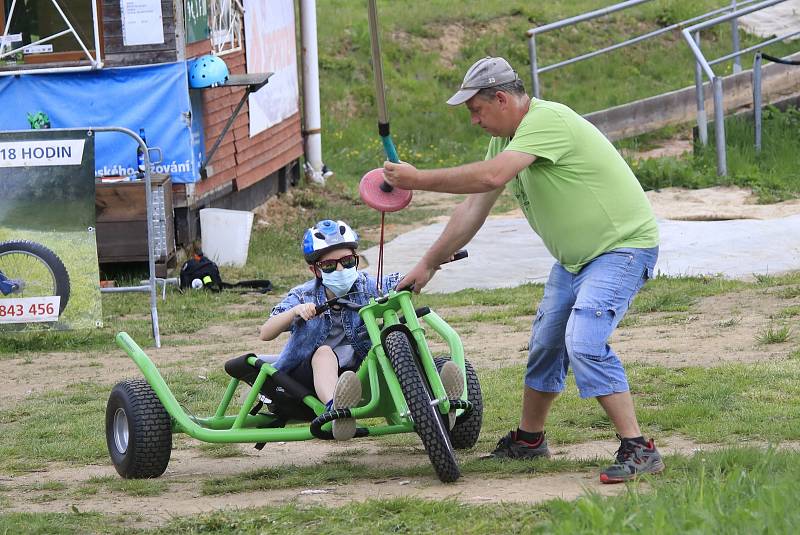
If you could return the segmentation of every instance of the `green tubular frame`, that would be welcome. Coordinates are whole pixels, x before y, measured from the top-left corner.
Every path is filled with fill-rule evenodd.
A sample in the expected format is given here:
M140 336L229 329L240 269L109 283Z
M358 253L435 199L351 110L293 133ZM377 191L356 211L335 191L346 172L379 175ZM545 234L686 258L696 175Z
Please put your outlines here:
M446 415L450 406L425 338L425 333L418 320L408 291L392 292L377 300L373 299L359 311L370 337L372 347L357 373L363 385L369 385L369 401L364 405L350 410L354 418L385 418L386 424L366 427L369 436L374 436L415 431L408 415L408 409L398 380L381 343L381 330L399 324L401 314L415 344L440 412ZM116 342L134 361L172 419L174 433L185 433L201 441L215 443L251 443L306 440L314 438L308 424L288 427L270 427L278 422L278 418L267 414L249 414L267 377L277 371L268 363L262 364L258 375L236 415L226 415L241 381L235 378L231 379L213 416L205 418L191 416L184 411L152 361L127 333L121 332L116 335ZM452 360L464 370L463 346L456 332L434 312L429 312L421 319L445 340L449 347ZM324 405L315 396L307 396L301 401L319 415L325 411ZM257 357L253 356L247 360L251 365L255 365ZM466 373L463 398L466 399ZM382 329L377 318L383 319ZM330 429L330 422L323 427Z

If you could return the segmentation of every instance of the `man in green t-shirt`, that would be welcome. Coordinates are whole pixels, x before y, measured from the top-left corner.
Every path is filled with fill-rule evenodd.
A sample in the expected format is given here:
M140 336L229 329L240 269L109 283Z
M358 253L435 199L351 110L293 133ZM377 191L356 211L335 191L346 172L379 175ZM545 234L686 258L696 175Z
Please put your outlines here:
M485 160L452 168L420 170L407 163L384 163L384 175L388 183L403 188L470 195L454 211L443 233L397 286L421 291L441 264L476 235L505 186L509 184L527 220L556 259L533 322L520 425L501 439L491 456L506 458L532 458L550 455L543 428L552 403L564 387L567 370L571 365L581 397L596 397L614 425L621 443L614 463L600 473L602 483L615 483L663 470L664 465L652 439L645 440L639 428L624 368L607 341L625 314L633 298L652 273L658 254L658 228L648 200L628 165L602 133L575 112L562 104L529 98L517 74L504 58L488 57L477 61L467 72L460 89L447 102L451 105L467 104L473 123L492 135Z

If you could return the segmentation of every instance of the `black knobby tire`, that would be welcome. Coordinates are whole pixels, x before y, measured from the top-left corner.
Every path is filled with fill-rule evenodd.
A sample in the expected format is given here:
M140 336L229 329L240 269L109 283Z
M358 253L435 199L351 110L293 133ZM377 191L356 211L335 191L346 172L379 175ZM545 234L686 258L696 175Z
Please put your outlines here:
M467 399L472 405L472 410L468 413L458 417L454 426L450 431L450 437L453 447L457 449L467 449L473 447L476 443L479 437L482 425L483 402L480 384L476 373L470 362L465 359L465 368L467 384ZM449 359L438 357L435 360L437 370L441 370L444 365Z
M23 297L60 296L59 316L67 305L70 295L70 281L68 273L63 263L55 253L46 247L38 243L20 240L0 242L0 269L7 278L25 280L25 286L23 292L19 295Z
M460 476L459 469L446 427L436 407L431 405L431 396L424 377L420 370L413 347L405 332L397 330L387 334L384 344L385 349L397 376L417 432L440 480L446 483L456 481Z
M116 470L123 478L130 479L156 478L166 470L170 458L172 443L171 418L149 384L143 379L119 382L113 389L107 403L106 414L106 437L108 450Z

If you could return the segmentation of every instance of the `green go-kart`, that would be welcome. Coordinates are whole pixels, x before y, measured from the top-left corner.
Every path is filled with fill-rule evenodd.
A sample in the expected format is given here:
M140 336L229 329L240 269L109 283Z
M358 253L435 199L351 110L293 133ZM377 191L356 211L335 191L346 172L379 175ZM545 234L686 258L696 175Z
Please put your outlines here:
M326 412L325 405L310 391L283 372L276 370L266 358L250 354L231 359L225 365L226 372L232 377L213 416L197 417L183 410L154 364L127 333L120 332L115 340L138 365L145 378L120 382L112 390L106 409L106 434L108 450L117 472L124 478L154 478L164 473L170 460L173 433L185 433L200 441L214 443L255 443L257 448L271 442L317 439L332 440L331 423L336 418L355 417L359 423L369 419L385 422L357 427L356 438L400 433L417 432L440 480L451 483L461 476L453 449L471 448L476 442L481 429L483 404L479 380L472 366L465 358L460 337L441 317L426 307L414 309L409 291L393 290L358 309L371 341L371 349L357 372L365 394L357 407ZM449 346L449 358L461 368L465 383L461 399L448 399L438 372L449 359L441 357L434 358L427 344L423 324L437 332ZM233 402L237 389L244 382L249 390L241 407ZM318 307L318 314L334 303L347 301L339 297Z

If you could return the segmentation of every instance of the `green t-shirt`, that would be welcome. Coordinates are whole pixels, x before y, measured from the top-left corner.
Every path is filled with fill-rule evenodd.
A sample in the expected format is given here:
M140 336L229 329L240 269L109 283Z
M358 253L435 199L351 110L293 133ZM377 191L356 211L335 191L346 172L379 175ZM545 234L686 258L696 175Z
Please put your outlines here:
M578 273L585 264L601 254L620 247L648 248L657 246L659 241L657 224L649 202L640 184L627 164L607 138L594 126L565 105L532 98L530 108L511 139L494 137L490 142L486 159L492 158L506 149L537 156L533 164L522 170L509 184L533 230L539 235L550 252L569 272Z

